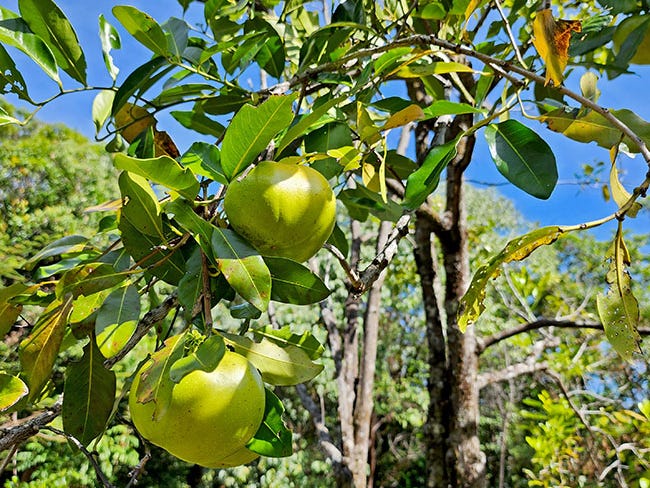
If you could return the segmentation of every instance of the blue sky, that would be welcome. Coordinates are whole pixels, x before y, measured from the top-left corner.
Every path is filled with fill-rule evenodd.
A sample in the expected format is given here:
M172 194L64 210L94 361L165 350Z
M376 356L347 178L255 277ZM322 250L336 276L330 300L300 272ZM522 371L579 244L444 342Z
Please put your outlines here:
M514 201L519 211L529 219L543 225L560 224L574 224L603 217L617 210L613 202L605 202L600 188L586 188L575 184L584 164L595 166L598 162L609 162L608 151L594 144L579 144L549 130L534 121L527 124L538 133L552 146L557 159L560 183L549 200L543 201L529 196L511 185L504 185L505 180L495 169L481 133L478 134L478 144L475 157L466 176L471 181L498 185L499 192ZM112 16L110 8L121 3L102 0L90 2L78 0L58 0L58 4L70 19L81 41L89 66L88 79L90 85L107 86L111 81L104 66L98 34L98 16L102 12L109 22L120 30L123 45L121 50L113 51L113 58L120 71L117 81L121 81L135 68L150 58L151 53L130 37ZM598 82L602 93L599 103L609 108L629 108L646 120L650 120L650 97L647 92L650 81L650 67L634 66L635 75L622 76L611 81L603 79ZM49 122L63 122L92 138L95 134L90 114L94 93L81 93L66 96L50 104L40 111L38 117ZM13 57L26 76L32 98L43 99L56 93L56 86L31 62L17 54ZM182 16L182 9L176 0L159 0L155 2L144 0L133 0L128 3L149 13L162 23L170 16ZM647 168L641 156L631 159L623 156L618 165L624 172L622 180L629 190L642 180ZM171 133L181 151L201 136L184 129L169 117L159 117L159 127ZM650 211L645 207L636 219L627 219L626 228L646 234L650 228ZM565 82L569 88L579 91L578 83L581 72L575 70ZM615 223L595 231L598 237L607 238L615 231ZM201 20L201 5L195 5L190 10L190 23ZM66 88L77 87L77 83L62 74ZM17 11L16 0L3 2L7 8ZM607 167L600 177L606 181L608 172Z

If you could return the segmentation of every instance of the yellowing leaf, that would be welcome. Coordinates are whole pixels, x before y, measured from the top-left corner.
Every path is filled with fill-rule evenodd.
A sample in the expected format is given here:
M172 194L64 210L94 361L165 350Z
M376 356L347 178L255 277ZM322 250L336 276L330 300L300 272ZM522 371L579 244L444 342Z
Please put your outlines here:
M533 22L533 43L540 56L544 61L546 68L546 85L552 79L555 85L560 85L563 79L563 73L568 61L568 50L572 30L580 33L582 29L580 21L559 19L555 20L550 9L544 9L537 12L536 16Z
M639 321L639 309L638 302L633 293L631 287L632 281L627 269L630 264L630 254L624 242L622 232L622 222L619 222L618 230L614 242L607 255L610 262L609 270L606 277L609 288L606 294L598 294L597 299L597 307L599 316L602 322L608 340L623 359L630 360L635 352L639 352L640 335L637 328Z
M144 107L138 106L127 102L118 112L115 116L115 124L117 129L120 130L122 136L127 142L131 143L144 131L150 127L153 127L155 154L156 157L167 155L173 158L178 158L180 154L172 139L166 132L156 130L156 118L148 112Z
M610 171L610 182L611 194L614 200L619 207L619 208L625 205L632 196L625 188L620 181L616 164L616 158L618 151L618 146L614 146L610 151L610 155L612 164ZM634 218L642 207L641 203L635 202L627 212L626 215Z
M382 130L387 130L403 126L411 122L425 118L425 113L419 105L413 104L391 115L382 128Z

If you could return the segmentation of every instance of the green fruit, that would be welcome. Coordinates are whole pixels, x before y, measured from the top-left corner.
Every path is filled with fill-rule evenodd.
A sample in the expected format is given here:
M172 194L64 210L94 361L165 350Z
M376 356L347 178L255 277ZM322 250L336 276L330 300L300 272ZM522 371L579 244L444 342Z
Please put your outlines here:
M145 364L137 373L130 391L129 404L132 421L142 436L182 460L212 468L233 466L252 461L258 456L244 447L257 431L262 421L265 408L265 390L260 374L248 360L239 354L227 351L215 370L208 372L197 370L190 373L173 386L171 403L157 421L153 419L155 402L138 403L136 399L137 388L143 374L147 371L149 364Z
M334 228L336 216L336 199L327 181L318 171L306 166L265 161L258 164L243 179L232 181L227 189L224 201L224 208L232 227L252 244L262 255L286 257L301 262L313 256L327 240Z

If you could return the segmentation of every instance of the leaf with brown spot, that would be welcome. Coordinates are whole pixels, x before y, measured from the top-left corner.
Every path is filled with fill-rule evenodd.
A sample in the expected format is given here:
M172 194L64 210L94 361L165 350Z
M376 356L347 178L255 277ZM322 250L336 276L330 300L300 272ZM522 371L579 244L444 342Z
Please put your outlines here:
M537 12L536 16L533 22L533 43L540 56L543 60L546 67L546 77L545 86L552 79L555 85L561 85L563 78L563 73L568 61L568 50L572 31L581 32L582 28L581 22L577 20L554 19L550 9L544 9Z

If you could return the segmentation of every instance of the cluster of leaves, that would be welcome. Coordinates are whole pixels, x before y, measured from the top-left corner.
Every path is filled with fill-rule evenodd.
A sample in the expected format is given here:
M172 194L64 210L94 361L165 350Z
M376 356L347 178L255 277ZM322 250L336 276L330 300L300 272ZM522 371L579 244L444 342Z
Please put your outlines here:
M224 188L262 158L310 165L329 178L350 218L362 221L372 218L393 221L419 208L437 188L444 169L455 158L460 141L482 129L498 170L510 183L538 198L549 198L557 181L556 156L543 138L517 119L503 120L517 104L522 83L505 84L501 104L486 103L510 55L521 55L515 43L486 42L476 51L434 36L419 36L422 23L438 22L440 29L471 41L476 33L466 29L485 1L434 1L408 8L396 1L366 9L361 1L349 0L338 5L328 25L320 27L321 16L313 4L214 1L203 4L204 29L197 29L175 17L162 24L133 6L117 6L111 11L121 26L153 55L116 85L118 71L110 53L121 46L118 30L103 17L99 19L103 59L114 86L98 94L92 108L98 137L113 137L106 148L114 152L121 203L103 219L98 230L111 244L107 247L81 236L68 236L44 248L25 265L31 278L0 291L1 333L7 332L26 304L45 308L20 346L21 376L2 373L1 410L38 402L48 389L59 352L75 342L85 345L80 361L67 366L62 425L67 434L88 444L102 432L115 410L117 386L112 366L126 355L140 336L176 308L179 321L157 331L157 347L180 329L195 328L210 338L188 356L182 346L158 350L159 381L168 391L183 373L215 365L205 359L225 344L249 358L270 386L293 385L317 376L322 347L310 332L295 334L290 328L248 327L275 302L303 305L315 304L330 294L322 279L305 265L285 259L263 256L230 228L220 203ZM551 100L541 85L534 101L549 128L581 142L594 141L612 151L612 191L621 211L614 217L634 216L639 191L629 195L618 181L616 162L619 145L631 152L644 152L650 126L630 111L596 110L598 91L592 78L584 78L579 107L569 106L567 90L556 87ZM52 0L18 0L20 14L1 8L0 42L30 56L65 94L59 69L87 90L86 58L71 24ZM627 19L616 27L586 22L574 45L586 66L619 72L633 62L645 62L642 52L648 26L636 5L614 8ZM621 355L628 357L638 348L637 316L626 266L631 263L620 230L611 254L610 292L601 299L601 318ZM541 228L512 241L479 270L464 301L461 327L474 322L482 312L487 283L506 263L526 258L532 251L586 225ZM460 115L467 115L468 126L456 127L417 164L389 146L388 131L413 123ZM217 140L217 144L197 142L181 154L167 134L157 129L155 115L166 109L184 127ZM49 102L35 102L8 51L0 45L3 90L38 106ZM381 87L396 80L422 83L432 102L421 106L399 96L382 97ZM272 447L259 453L280 456L289 454L286 425L274 421L274 432L258 433ZM237 80L250 68L264 71L278 83L256 91L244 88ZM239 331L213 326L211 309L223 305L240 322ZM532 16L530 1L503 1L514 21ZM329 243L345 257L349 249L343 232L337 227ZM444 92L451 83L463 88L463 102L450 102ZM458 60L456 54L474 55L484 63L481 72ZM498 19L487 28L494 38L509 24ZM0 124L21 122L3 109ZM157 302L157 290L175 290L163 303ZM400 191L389 195L388 179L396 181ZM517 71L529 80L540 81L535 72ZM521 40L528 44L532 31L522 27ZM557 85L562 65L549 72ZM548 65L555 60L547 54L541 53ZM463 86L460 77L469 77L473 82ZM530 65L534 53L522 60Z

